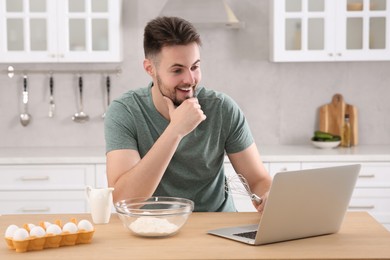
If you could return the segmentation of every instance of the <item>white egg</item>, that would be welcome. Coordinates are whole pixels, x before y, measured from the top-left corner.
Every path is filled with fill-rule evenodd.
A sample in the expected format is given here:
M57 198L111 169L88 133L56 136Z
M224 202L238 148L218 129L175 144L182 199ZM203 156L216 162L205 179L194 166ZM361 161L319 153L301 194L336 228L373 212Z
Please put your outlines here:
M28 230L30 230L35 227L35 225L30 223L28 225L27 223Z
M94 229L92 223L89 221L84 219L84 220L79 221L78 225L78 229L80 230L91 231Z
M29 234L27 230L23 228L18 228L14 233L12 238L14 239L12 240L24 240L29 237Z
M41 237L45 236L46 233L44 229L40 226L37 226L33 227L30 231L30 236Z
M8 226L5 233L5 237L8 238L12 238L14 233L19 227L13 224L9 226Z
M50 222L44 221L43 224L44 228L46 229L52 224Z
M78 232L78 228L75 223L71 222L69 222L64 225L62 230L64 231L62 232L68 232L72 234L76 233Z
M51 234L58 235L62 233L62 229L56 224L52 224L46 229L46 233L49 234Z

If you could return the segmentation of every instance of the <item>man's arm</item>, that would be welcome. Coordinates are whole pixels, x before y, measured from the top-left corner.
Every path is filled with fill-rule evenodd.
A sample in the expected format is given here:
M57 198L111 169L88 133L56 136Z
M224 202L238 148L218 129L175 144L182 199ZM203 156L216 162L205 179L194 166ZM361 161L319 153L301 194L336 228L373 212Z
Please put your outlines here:
M113 200L116 201L133 197L151 197L161 180L182 138L194 129L201 122L206 118L202 111L199 109L199 105L196 99L189 99L183 102L176 110L171 100L167 99L170 117L170 123L168 126L145 156L141 159L138 151L129 149L119 150L114 150L107 153L106 158L106 169L109 187L114 187Z
M228 154L229 159L231 162L237 174L240 174L245 177L249 185L252 192L262 198L263 202L259 205L255 205L256 209L261 213L263 209L268 195L272 180L269 174L266 170L263 164L258 151L255 143L249 146L249 147L242 151L237 153Z

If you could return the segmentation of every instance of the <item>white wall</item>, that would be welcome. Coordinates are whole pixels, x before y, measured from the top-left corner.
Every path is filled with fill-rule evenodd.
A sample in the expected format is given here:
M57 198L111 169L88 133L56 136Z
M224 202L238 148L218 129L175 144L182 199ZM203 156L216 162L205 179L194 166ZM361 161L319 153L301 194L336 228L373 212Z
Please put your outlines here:
M202 57L203 82L206 87L225 92L236 100L247 116L257 144L306 144L317 126L317 110L319 106L330 102L334 93L343 93L346 102L357 106L359 114L359 144L390 144L390 62L348 62L326 63L269 63L268 10L268 0L231 0L228 1L238 17L245 22L246 27L240 30L218 29L199 29L203 40ZM22 127L20 123L22 80L21 75L9 80L5 73L0 73L0 147L10 147L43 146L48 147L71 146L104 146L103 121L100 116L104 112L103 90L104 80L101 75L84 75L84 100L85 112L91 116L91 121L84 124L75 124L70 117L76 112L77 98L77 77L73 75L55 75L55 98L57 105L56 118L48 118L48 75L29 75L30 95L29 109L34 121L26 127ZM165 1L157 0L124 0L123 8L124 40L124 61L120 64L62 64L0 64L0 71L4 71L8 65L14 65L16 69L85 69L96 69L121 67L124 72L117 77L112 75L112 97L116 97L127 90L145 86L150 80L142 68L143 53L142 46L143 28L146 22L158 15Z

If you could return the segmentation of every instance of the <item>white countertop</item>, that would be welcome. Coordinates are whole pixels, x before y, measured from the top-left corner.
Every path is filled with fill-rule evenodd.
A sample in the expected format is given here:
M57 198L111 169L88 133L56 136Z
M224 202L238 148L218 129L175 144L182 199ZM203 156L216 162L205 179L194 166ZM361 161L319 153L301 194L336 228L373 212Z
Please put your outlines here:
M324 162L328 161L335 162L340 161L344 162L348 161L353 162L390 162L390 145L360 145L355 147L349 148L321 149L316 148L310 145L257 145L263 162ZM104 164L106 161L104 147L67 147L35 148L29 147L27 148L0 148L0 165L27 164Z

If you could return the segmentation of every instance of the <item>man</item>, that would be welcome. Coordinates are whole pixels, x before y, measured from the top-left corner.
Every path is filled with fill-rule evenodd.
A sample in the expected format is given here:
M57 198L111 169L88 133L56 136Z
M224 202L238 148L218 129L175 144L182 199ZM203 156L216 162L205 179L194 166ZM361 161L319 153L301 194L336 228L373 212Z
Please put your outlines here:
M264 167L244 116L234 101L226 95L205 88L199 85L201 79L200 58L200 36L192 25L183 19L175 17L159 17L149 22L145 28L144 37L144 45L145 59L143 63L144 69L152 77L152 82L148 87L128 92L112 103L105 117L105 129L108 185L115 188L114 201L135 197L166 196L189 198L195 202L195 211L236 211L231 194L225 189L226 181L223 165L225 153L227 154L236 172L243 175L247 180L253 192L261 197L262 203L254 204L258 211L262 212L271 183L271 179Z

